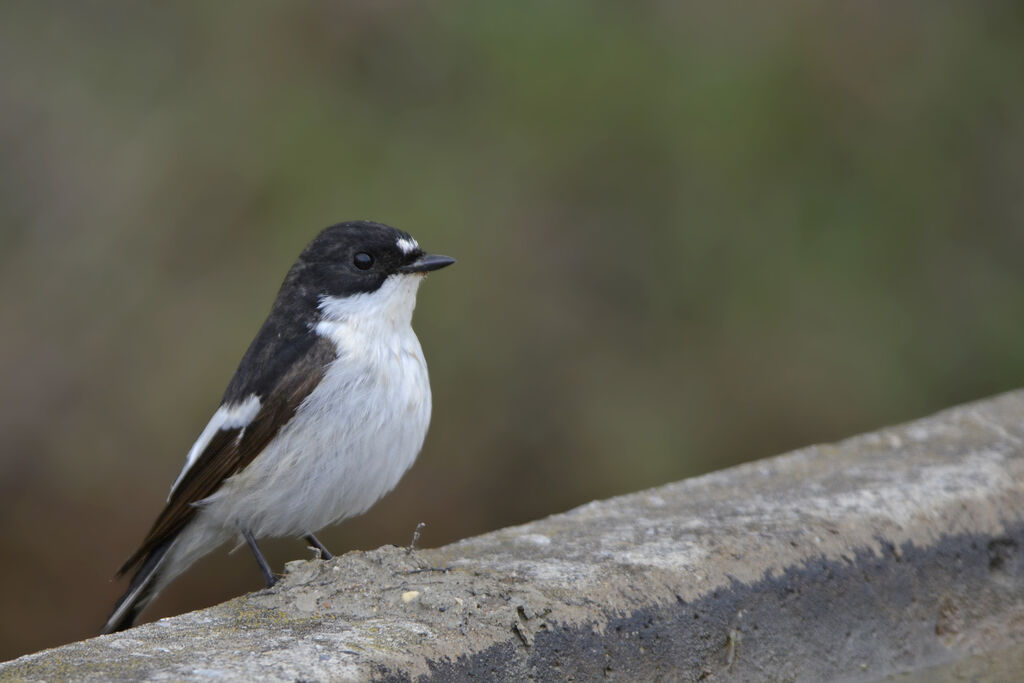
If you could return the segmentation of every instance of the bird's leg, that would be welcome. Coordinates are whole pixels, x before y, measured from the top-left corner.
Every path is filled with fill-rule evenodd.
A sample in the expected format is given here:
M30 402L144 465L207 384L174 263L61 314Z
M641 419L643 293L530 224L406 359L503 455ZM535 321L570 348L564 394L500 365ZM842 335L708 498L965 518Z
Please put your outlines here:
M271 587L276 583L277 579L271 570L269 565L259 549L255 539L250 531L242 528L241 532L253 553L258 564L263 574L267 588Z
M303 537L311 546L319 551L321 559L325 560L329 560L333 558L333 556L316 537L314 534L310 533Z

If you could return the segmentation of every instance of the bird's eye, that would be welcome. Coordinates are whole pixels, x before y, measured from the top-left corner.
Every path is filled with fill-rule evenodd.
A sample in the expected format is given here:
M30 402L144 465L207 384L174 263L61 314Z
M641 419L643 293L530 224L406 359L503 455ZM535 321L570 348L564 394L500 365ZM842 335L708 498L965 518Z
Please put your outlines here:
M371 254L364 252L355 253L353 260L354 265L361 270L368 270L374 263L374 258Z

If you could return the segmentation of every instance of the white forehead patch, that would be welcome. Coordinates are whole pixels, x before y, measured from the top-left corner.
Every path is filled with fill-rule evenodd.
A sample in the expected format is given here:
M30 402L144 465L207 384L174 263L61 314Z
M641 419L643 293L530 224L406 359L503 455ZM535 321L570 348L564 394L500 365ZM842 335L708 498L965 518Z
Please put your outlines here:
M419 249L418 243L413 239L399 238L396 243L399 249L406 254L410 254Z

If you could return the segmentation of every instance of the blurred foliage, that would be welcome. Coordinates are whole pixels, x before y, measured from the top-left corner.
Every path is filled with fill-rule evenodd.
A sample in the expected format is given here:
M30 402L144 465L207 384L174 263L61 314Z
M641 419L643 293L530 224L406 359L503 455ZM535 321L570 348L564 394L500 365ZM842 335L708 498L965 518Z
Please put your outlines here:
M93 634L124 585L107 580L143 535L296 254L318 229L342 219L371 217L409 230L428 248L460 259L422 287L416 325L431 366L436 411L424 454L397 490L368 514L321 535L333 550L408 542L416 522L427 522L423 543L429 546L821 440L832 440L1014 387L1024 374L1024 286L1024 12L1020 3L727 3L614 2L425 3L389 2L66 3L10 1L0 4L0 388L0 540L3 544L1 658ZM217 552L180 580L152 609L150 618L204 606L261 585L250 557ZM274 564L309 555L298 542L267 543Z

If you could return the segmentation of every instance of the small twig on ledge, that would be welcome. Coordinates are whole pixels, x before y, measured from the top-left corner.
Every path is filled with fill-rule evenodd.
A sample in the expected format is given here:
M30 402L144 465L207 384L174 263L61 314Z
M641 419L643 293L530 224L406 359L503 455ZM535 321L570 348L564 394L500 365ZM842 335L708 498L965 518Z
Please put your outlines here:
M447 566L445 567L423 567L406 571L405 574L409 575L414 574L429 572L435 572L446 573L452 570L453 566Z
M422 521L416 525L410 545L406 549L407 555L416 550L416 545L420 538L422 529L426 526ZM445 573L451 570L451 566L446 567L422 567L407 571L406 574L414 574L426 572L440 572Z
M412 553L416 549L416 545L420 538L422 529L426 526L424 522L419 522L414 531L411 542L407 549L407 553Z

